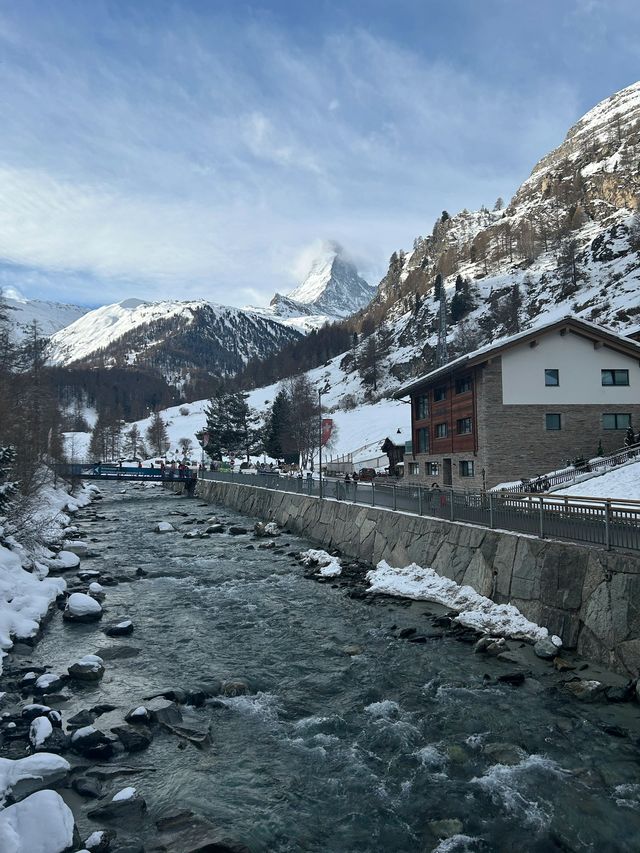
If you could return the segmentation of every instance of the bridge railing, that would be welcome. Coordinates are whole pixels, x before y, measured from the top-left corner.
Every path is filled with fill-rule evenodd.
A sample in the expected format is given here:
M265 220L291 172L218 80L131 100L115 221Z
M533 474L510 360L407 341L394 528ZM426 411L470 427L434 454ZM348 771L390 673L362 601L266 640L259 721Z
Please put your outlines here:
M538 537L560 539L593 545L608 549L640 550L640 501L603 499L575 496L536 495L504 491L471 493L448 489L439 490L416 485L400 485L392 483L356 483L330 479L322 481L322 497L342 501L481 526L524 533ZM207 480L234 483L284 492L320 497L320 481L312 478L283 478L276 475L250 475L238 473L203 472L199 476Z

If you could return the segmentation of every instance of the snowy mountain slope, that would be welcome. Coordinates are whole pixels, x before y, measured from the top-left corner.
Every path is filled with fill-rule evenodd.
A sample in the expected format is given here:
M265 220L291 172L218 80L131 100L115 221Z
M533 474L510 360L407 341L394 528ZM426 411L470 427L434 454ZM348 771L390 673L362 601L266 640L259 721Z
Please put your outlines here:
M190 373L205 371L220 376L236 373L252 358L265 358L285 344L301 338L301 332L284 326L273 319L240 309L214 305L203 300L188 302L169 301L152 303L132 299L95 309L51 338L50 363L64 365L74 364L116 366L136 365L156 368L172 383L177 385L189 378Z
M14 287L3 290L3 299L10 311L11 323L15 340L20 341L34 321L37 323L40 335L47 337L72 323L90 310L85 307L74 305L26 298Z

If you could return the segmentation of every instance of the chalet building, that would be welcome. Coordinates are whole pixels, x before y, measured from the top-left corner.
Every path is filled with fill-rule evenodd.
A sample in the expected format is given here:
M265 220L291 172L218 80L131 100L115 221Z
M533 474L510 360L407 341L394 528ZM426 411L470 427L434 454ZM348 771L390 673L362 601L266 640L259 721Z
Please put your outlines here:
M600 440L605 453L622 448L628 426L640 431L640 343L578 318L567 316L487 346L455 360L401 387L394 397L411 397L412 453L405 456L405 477L409 480L463 489L491 488L499 483L531 478L564 465L569 458L595 456Z

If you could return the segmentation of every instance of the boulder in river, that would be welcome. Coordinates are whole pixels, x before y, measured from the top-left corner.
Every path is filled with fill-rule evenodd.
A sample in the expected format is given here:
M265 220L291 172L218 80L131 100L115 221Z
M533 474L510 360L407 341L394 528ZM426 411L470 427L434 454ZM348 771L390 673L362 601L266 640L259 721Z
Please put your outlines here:
M211 524L205 529L205 534L219 534L224 532L224 525L217 523Z
M82 623L97 621L102 617L103 611L102 606L93 598L83 593L72 593L69 597L62 617L67 621Z
M14 800L19 800L36 791L58 784L67 778L70 770L70 763L60 756L44 752L40 752L29 756L14 760L4 758L0 759L0 765L7 781L2 793L6 795L10 793Z
M553 660L558 654L559 650L549 637L538 640L534 645L534 652L539 658L547 660Z
M77 849L78 837L72 812L58 793L50 790L40 790L0 812L0 839L5 839L10 846L3 846L4 850L9 850L13 853L49 853Z
M114 821L120 826L121 821L127 821L133 819L140 819L147 808L144 798L137 794L136 789L132 787L128 787L115 794L111 801L88 812L88 817L93 820Z
M117 838L115 831L111 830L97 830L90 834L84 841L84 848L92 853L110 853L113 843Z
M70 551L62 550L57 554L55 558L42 560L51 572L57 573L75 569L80 565L80 557Z
M69 676L75 680L94 682L102 679L105 671L102 658L96 655L86 655L71 665L68 669Z
M65 551L67 551L79 557L83 557L87 556L89 549L87 543L81 540L66 540L63 546Z
M251 692L249 684L245 679L237 678L229 679L222 682L220 691L223 696L230 697L235 697L249 694Z
M104 632L109 637L127 636L132 634L134 630L133 622L129 619L125 619L111 624L105 627Z
M235 536L247 534L248 532L247 528L239 526L231 526L228 531L231 535Z
M152 736L151 731L144 726L140 725L134 727L129 725L115 726L110 730L119 738L126 752L137 752L148 748L152 741Z
M72 748L78 753L85 756L95 758L108 758L113 754L114 748L114 742L102 732L90 725L79 729L74 732L71 739Z
M64 686L64 679L59 675L55 673L44 673L38 677L33 685L33 690L34 694L42 695L58 693Z
M160 840L164 849L179 851L183 853L208 853L213 850L217 853L250 853L249 848L239 842L224 836L219 828L203 818L187 810L172 815L169 815L158 820L156 825L160 833Z
M80 795L89 799L97 799L101 797L103 793L102 785L99 781L85 776L80 776L72 781L72 788Z
M161 533L175 532L175 527L169 522L158 522L154 528L154 532Z
M577 679L567 682L564 686L567 691L577 699L584 702L594 702L599 700L604 697L605 685L596 680L583 680Z
M49 719L45 716L41 716L35 718L31 723L29 733L29 740L34 750L39 750L47 748L46 744L48 739L53 733L53 727Z
M276 537L282 535L276 523L272 522L265 523L263 522L257 522L254 527L254 534L258 537Z
M139 724L147 724L151 722L151 714L145 706L139 706L126 713L125 719L128 723Z

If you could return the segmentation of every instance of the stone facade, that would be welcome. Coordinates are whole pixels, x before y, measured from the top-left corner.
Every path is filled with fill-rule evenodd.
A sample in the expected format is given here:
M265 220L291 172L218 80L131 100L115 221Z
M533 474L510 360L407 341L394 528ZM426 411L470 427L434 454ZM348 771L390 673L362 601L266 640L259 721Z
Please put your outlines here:
M564 643L586 657L635 676L640 673L640 556L623 554L435 519L264 489L253 486L200 480L196 492L201 498L228 506L246 515L271 520L330 549L337 548L348 555L376 564L383 559L396 566L405 566L414 561L460 583L467 584L498 603L512 602L529 618L561 636Z

